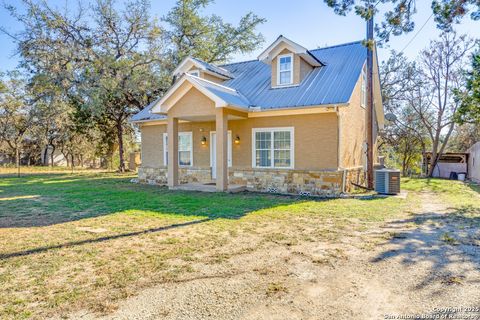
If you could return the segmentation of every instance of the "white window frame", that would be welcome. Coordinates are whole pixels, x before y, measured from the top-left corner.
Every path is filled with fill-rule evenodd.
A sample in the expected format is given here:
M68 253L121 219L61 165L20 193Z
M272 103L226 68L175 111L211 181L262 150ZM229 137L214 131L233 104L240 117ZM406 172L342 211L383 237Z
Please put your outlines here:
M294 169L295 144L294 127L277 127L273 128L252 128L252 168L256 168L263 169L261 168L270 169ZM290 132L291 145L290 146L290 167L275 167L274 164L275 159L274 156L274 132L283 132L286 131ZM271 162L270 166L256 166L256 132L271 132Z
M363 69L362 67L361 78L361 102L360 100L361 107L366 108L367 102L367 77L366 66L364 65Z
M277 58L277 86L289 86L293 85L293 81L294 63L294 58L292 53L288 53L290 54L286 54L278 55ZM281 84L280 81L280 59L284 57L290 57L291 59L291 61L290 66L291 64L290 71L290 82L288 83ZM281 72L286 72L286 70L285 70Z
M192 167L193 165L193 136L192 132L180 132L178 133L179 137L182 135L188 135L190 138L191 143L190 144L190 150L183 150L186 151L190 151L190 165L180 165L180 162L179 165L181 167ZM168 135L167 133L163 133L163 152L164 166L167 166L168 158L167 154L168 150L168 146L167 148L166 145ZM178 161L180 161L180 157L178 154ZM177 151L180 152L180 150Z

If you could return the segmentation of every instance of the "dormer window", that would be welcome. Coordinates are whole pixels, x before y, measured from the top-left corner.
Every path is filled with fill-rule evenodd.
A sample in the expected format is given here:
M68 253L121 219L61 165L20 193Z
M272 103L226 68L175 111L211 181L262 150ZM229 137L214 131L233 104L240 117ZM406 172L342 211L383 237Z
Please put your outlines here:
M293 59L293 55L291 54L287 54L285 55L279 55L278 58L278 64L277 68L278 72L277 81L277 85L289 85L293 83L293 65L292 63Z

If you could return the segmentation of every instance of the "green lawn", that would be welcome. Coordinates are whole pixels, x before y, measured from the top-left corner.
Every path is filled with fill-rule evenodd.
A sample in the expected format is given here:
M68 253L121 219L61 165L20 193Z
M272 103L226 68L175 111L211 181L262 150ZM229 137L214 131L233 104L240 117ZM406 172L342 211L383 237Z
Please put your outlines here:
M427 191L433 192L440 196L444 202L457 209L466 208L471 208L476 209L480 208L480 185L465 183L460 181L440 179L428 179L406 178L402 180L402 188L405 190L418 192Z
M407 199L392 198L368 200L348 199L322 200L250 193L226 194L171 191L162 187L129 183L132 175L81 172L73 174L66 173L30 175L19 178L11 176L0 176L0 318L48 317L54 314L64 315L79 309L108 312L116 307L116 302L133 294L142 288L168 281L175 281L186 274L194 274L196 265L221 263L233 256L249 252L273 242L289 246L302 241L334 241L343 235L356 230L362 230L385 220L409 216L418 199L412 192ZM418 181L407 181L406 186L416 190L421 188Z

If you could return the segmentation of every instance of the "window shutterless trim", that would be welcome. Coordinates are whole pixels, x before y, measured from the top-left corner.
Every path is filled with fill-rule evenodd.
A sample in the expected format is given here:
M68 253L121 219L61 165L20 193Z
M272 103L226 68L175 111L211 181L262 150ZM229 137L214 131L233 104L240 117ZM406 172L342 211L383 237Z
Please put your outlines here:
M278 55L277 58L277 81L276 86L282 87L283 86L289 86L293 84L293 76L294 62L294 58L292 53L288 53L290 54L286 54ZM281 84L280 81L280 59L284 57L290 57L290 82ZM289 70L285 70L282 72L286 72Z
M252 168L256 168L260 169L264 168L271 169L294 169L294 157L295 153L294 146L295 146L294 127L276 127L274 128L252 128ZM275 160L274 153L275 150L274 145L274 132L284 132L286 131L290 132L290 166L286 167L275 167L274 164ZM256 166L256 132L270 132L271 134L271 146L270 144L271 160L270 158L271 163L270 166ZM284 149L276 149L279 150L286 150Z
M193 135L191 131L189 132L178 132L179 138L181 134L182 135L189 135L190 137L190 150L182 150L185 151L190 151L190 165L183 165L177 164L181 167L192 167L193 165ZM167 154L168 150L166 147L166 142L168 135L167 133L163 133L163 155L164 163L163 161L164 166L167 166L168 159L167 158ZM178 155L178 160L180 163L180 155ZM177 148L178 150L177 149L178 152L182 151Z

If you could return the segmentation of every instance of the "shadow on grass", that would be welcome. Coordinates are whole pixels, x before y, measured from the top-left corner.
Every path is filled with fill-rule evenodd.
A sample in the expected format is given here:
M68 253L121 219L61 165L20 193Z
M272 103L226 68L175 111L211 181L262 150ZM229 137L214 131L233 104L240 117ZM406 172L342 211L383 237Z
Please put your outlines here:
M466 185L471 189L471 190L475 192L480 196L480 184L471 183L471 182Z
M243 193L237 194L192 192L188 191L171 191L164 187L134 184L129 181L131 177L96 174L84 175L49 174L15 178L15 177L0 179L0 200L0 228L29 227L46 226L89 218L98 217L131 210L145 211L155 214L172 214L182 216L192 216L213 219L221 218L230 219L237 219L253 211L285 205L306 200L301 200L297 198L264 194Z
M57 224L125 212L130 210L142 212L147 212L149 216L177 216L186 220L170 225L88 239L24 249L12 252L0 253L0 260L42 253L47 251L130 237L198 224L220 218L229 219L238 219L252 211L286 205L306 200L297 198L265 194L245 193L236 194L192 192L188 191L171 191L164 187L134 184L129 181L131 177L96 174L84 175L46 174L18 178L12 177L0 180L0 228L51 226Z
M426 262L431 264L429 274L414 289L420 289L434 283L440 282L446 285L460 284L467 273L477 271L480 267L480 208L468 206L453 208L448 208L448 213L426 212L416 215L412 218L392 222L401 226L408 224L415 224L415 228L395 235L384 245L395 248L383 251L372 260L372 262L380 262L395 258L400 258L403 265L413 267L418 264L422 264Z
M4 254L0 253L0 260L3 260L11 258L30 255L45 252L54 249L60 249L82 245L86 244L97 243L117 239L141 235L145 234L158 232L176 228L189 226L205 222L211 219L205 219L197 220L174 224L166 226L154 228L138 231L106 236L98 238L81 240L82 241L74 241L61 244L57 245L46 246L14 252Z

